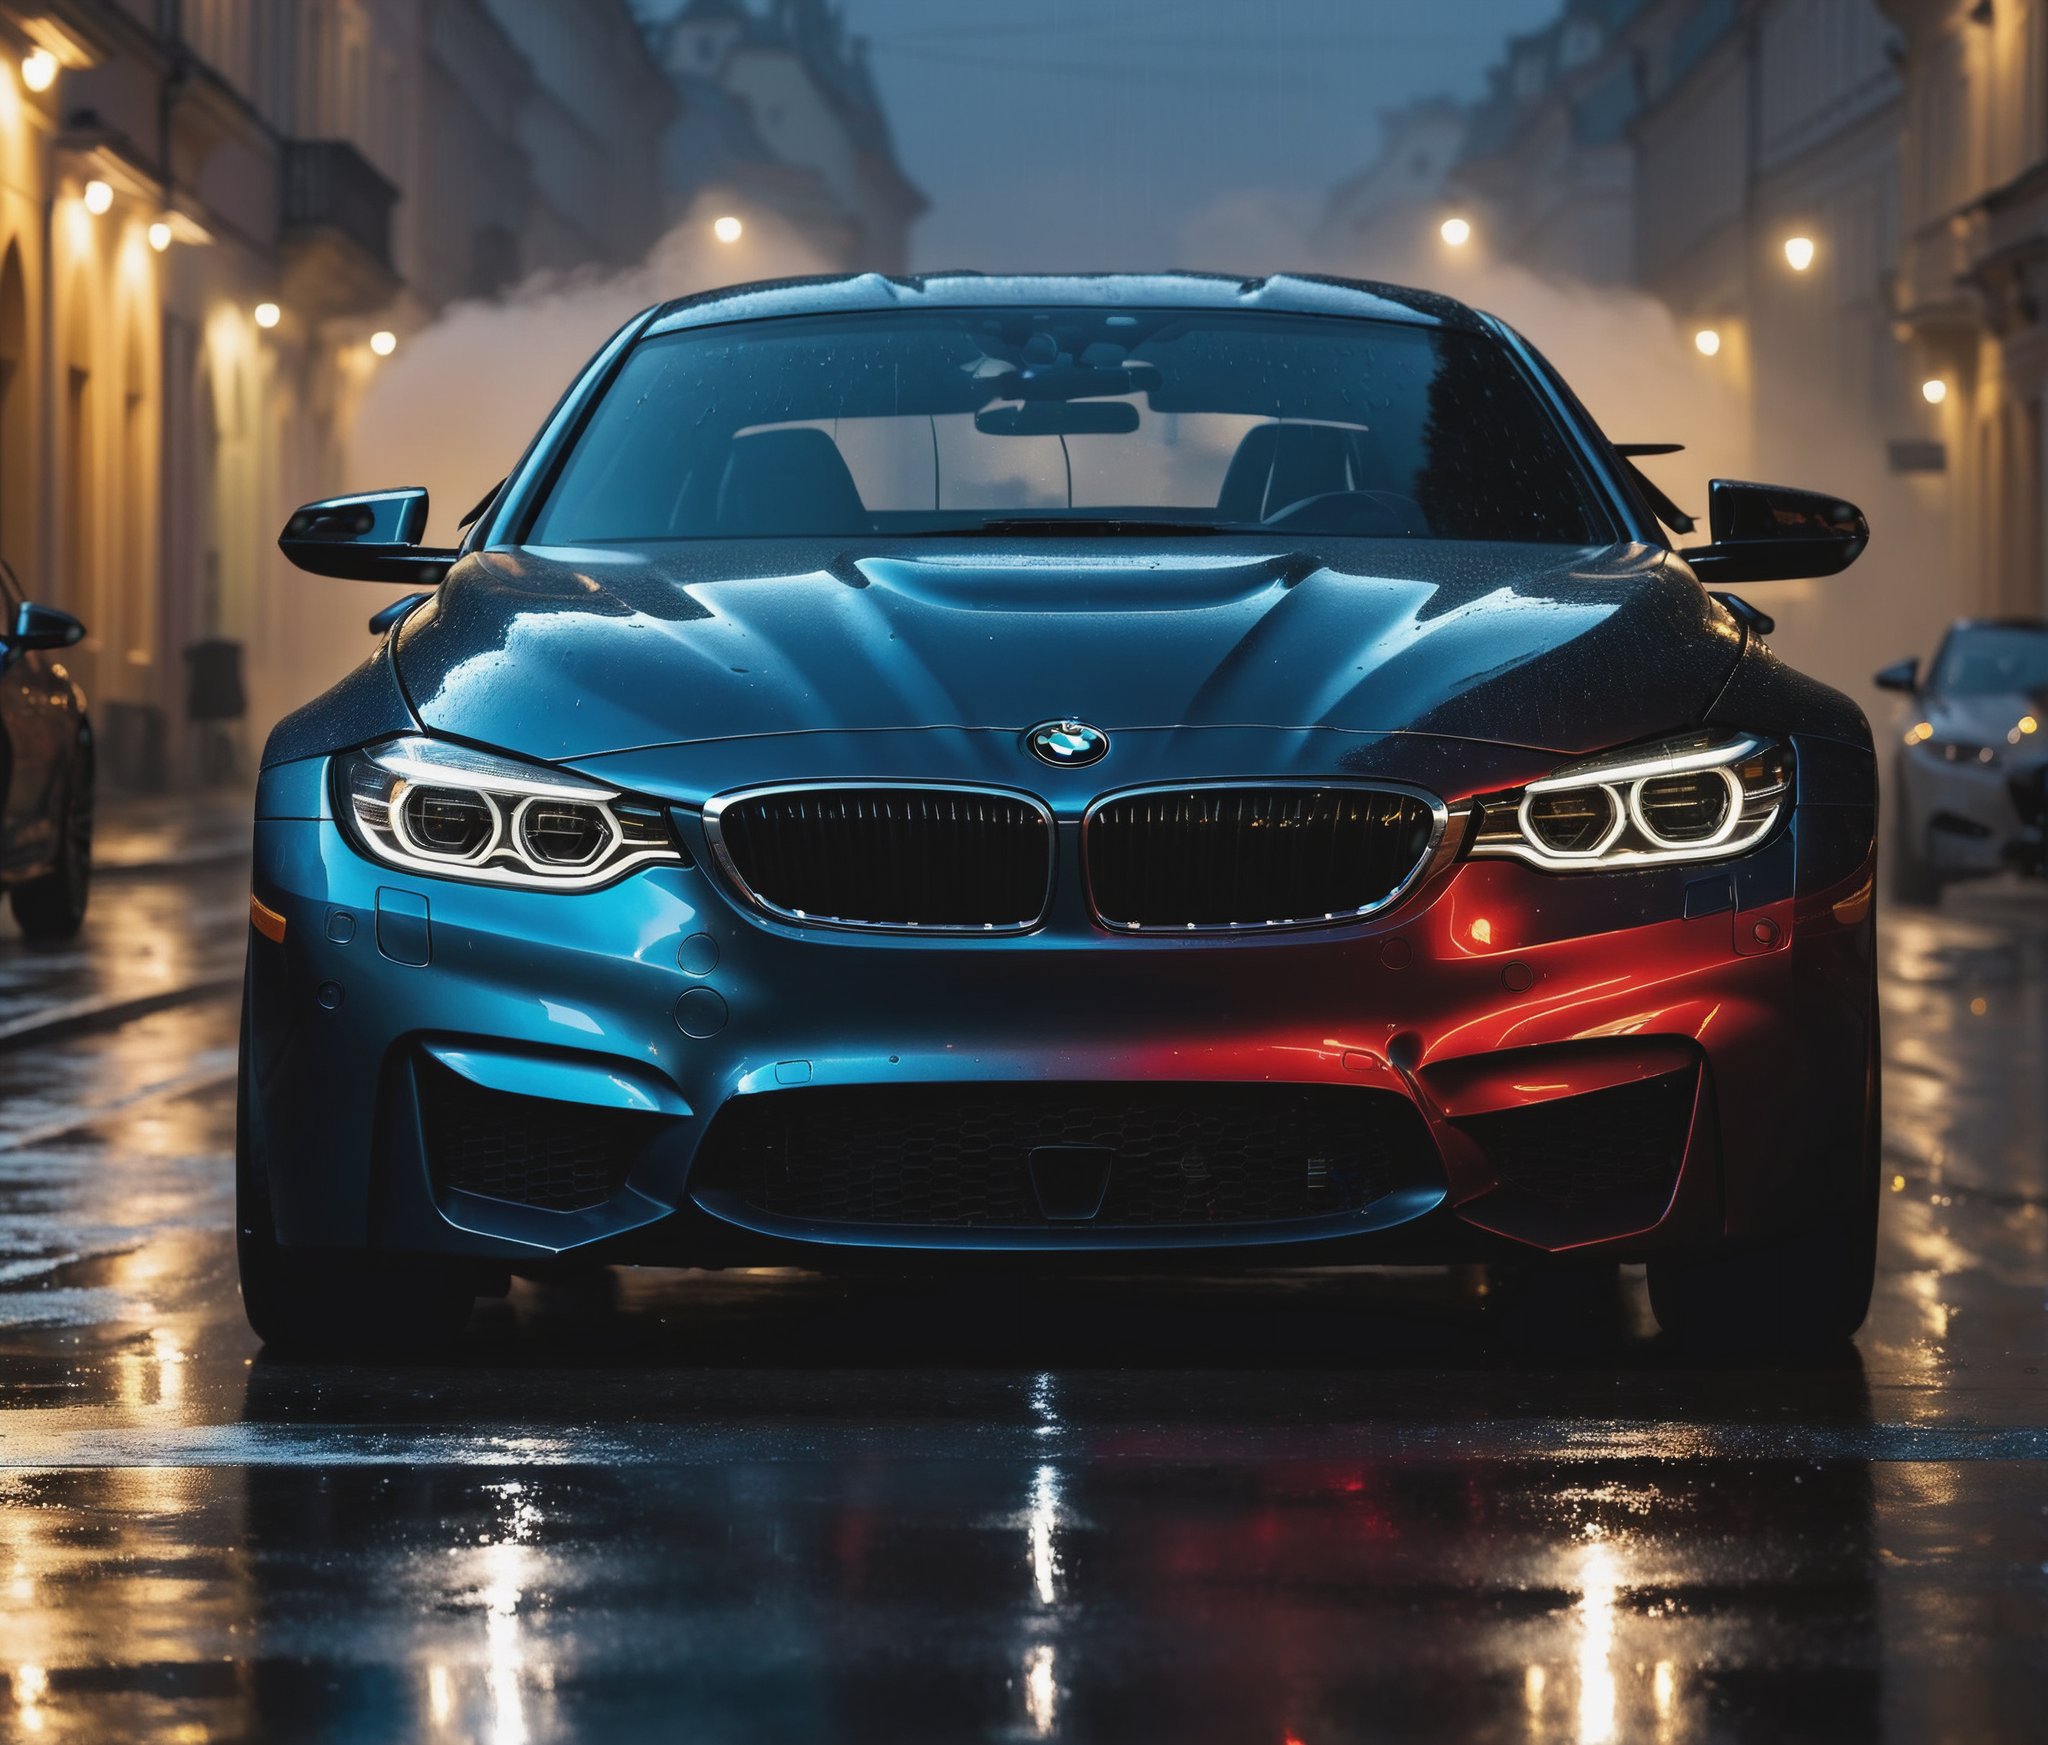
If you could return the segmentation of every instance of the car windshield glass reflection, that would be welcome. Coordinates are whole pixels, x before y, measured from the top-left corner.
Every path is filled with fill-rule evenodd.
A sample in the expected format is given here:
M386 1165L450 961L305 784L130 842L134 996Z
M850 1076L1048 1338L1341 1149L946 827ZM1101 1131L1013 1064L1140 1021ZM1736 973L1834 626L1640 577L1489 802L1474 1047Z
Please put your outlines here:
M1016 535L1025 521L1091 538L1224 528L1277 533L1589 544L1615 537L1560 428L1503 345L1491 337L1388 322L1104 309L995 309L796 319L688 331L647 340L634 351L579 438L529 536L541 545L704 537Z
M1929 685L1930 691L1949 696L2010 694L2030 695L2048 690L2048 625L1962 626L1949 635Z

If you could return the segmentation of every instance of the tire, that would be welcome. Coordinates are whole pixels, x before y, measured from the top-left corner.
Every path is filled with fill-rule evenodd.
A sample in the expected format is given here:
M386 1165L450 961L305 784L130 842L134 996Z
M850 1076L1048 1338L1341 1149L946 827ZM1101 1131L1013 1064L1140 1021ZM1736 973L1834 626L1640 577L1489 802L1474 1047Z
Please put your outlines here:
M35 942L60 942L75 937L83 923L89 902L93 824L94 774L90 749L79 747L67 785L64 819L56 863L48 873L15 889L10 897L14 914L24 936Z
M1916 846L1906 842L1901 834L1894 859L1891 884L1891 897L1898 902L1919 907L1939 907L1945 882L1920 854Z
M1910 824L1911 810L1905 805L1902 778L1894 784L1893 812L1896 822L1893 832L1891 895L1897 901L1915 906L1938 907L1941 900L1944 881L1928 859L1925 841L1914 833Z
M267 1350L286 1355L325 1358L393 1357L429 1354L451 1343L467 1323L475 1299L468 1272L460 1266L338 1251L285 1249L277 1242L264 1167L258 1159L251 1126L249 1002L245 985L237 1087L236 1192L237 1255L244 1316Z
M1807 1355L1838 1348L1855 1335L1865 1319L1874 1287L1880 1195L1881 1104L1876 998L1873 984L1864 1114L1860 1132L1844 1136L1836 1159L1826 1215L1818 1227L1798 1237L1704 1256L1671 1256L1651 1260L1647 1269L1651 1306L1661 1328L1681 1346L1708 1354L1737 1355L1774 1351Z

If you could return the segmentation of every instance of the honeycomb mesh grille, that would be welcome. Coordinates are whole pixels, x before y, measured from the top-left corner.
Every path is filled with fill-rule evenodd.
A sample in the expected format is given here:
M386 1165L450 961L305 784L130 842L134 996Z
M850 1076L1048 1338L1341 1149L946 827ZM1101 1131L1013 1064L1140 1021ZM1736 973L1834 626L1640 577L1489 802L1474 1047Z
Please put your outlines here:
M1247 786L1194 788L1129 795L1102 803L1088 817L1084 841L1092 905L1103 923L1121 930L1256 927L1334 920L1365 913L1385 903L1417 871L1432 842L1435 815L1423 800L1403 793L1351 787L1285 788Z
M1358 1212L1403 1183L1436 1176L1436 1151L1418 1114L1398 1095L1349 1088L1212 1085L1012 1086L813 1089L742 1096L720 1113L705 1139L691 1184L699 1192L730 1193L759 1213L785 1219L852 1225L957 1228L1077 1227L1041 1210L1030 1158L1039 1148L1101 1148L1109 1152L1107 1191L1089 1228L1251 1224Z
M1644 1205L1660 1211L1674 1189L1690 1133L1698 1080L1697 1068L1686 1068L1634 1083L1525 1108L1469 1117L1458 1123L1479 1143L1503 1184L1567 1207L1598 1206L1607 1210Z
M724 806L715 820L718 837L734 871L757 901L788 916L843 925L1016 931L1037 921L1047 906L1051 872L1052 828L1043 810L1019 797L967 789L874 787L787 791L744 797Z
M600 1206L616 1195L639 1151L663 1123L661 1117L606 1110L483 1089L429 1059L418 1066L419 1093L430 1168L438 1186L545 1210L574 1211Z

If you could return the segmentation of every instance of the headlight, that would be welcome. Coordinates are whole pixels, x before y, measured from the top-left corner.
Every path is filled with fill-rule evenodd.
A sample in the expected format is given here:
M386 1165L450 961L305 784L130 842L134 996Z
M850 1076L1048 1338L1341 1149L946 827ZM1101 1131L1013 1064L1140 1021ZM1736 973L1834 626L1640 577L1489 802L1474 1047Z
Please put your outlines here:
M341 808L364 852L385 864L439 876L527 888L582 890L606 883L641 865L683 860L662 809L569 773L522 763L421 737L407 736L338 759Z
M1483 802L1471 852L1476 855L1513 856L1552 871L1599 870L1680 863L1737 856L1759 846L1775 827L1791 796L1792 757L1789 745L1752 735L1724 738L1701 733L1582 761L1513 793Z

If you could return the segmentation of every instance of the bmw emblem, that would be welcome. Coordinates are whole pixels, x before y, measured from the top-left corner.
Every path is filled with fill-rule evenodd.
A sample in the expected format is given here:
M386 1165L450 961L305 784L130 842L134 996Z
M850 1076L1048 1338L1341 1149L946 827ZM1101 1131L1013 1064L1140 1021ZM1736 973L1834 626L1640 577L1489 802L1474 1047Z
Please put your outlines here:
M1040 724L1027 732L1026 742L1032 754L1048 765L1063 768L1083 767L1094 764L1107 755L1109 748L1108 734L1079 720L1063 719Z

